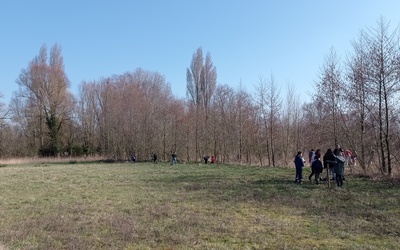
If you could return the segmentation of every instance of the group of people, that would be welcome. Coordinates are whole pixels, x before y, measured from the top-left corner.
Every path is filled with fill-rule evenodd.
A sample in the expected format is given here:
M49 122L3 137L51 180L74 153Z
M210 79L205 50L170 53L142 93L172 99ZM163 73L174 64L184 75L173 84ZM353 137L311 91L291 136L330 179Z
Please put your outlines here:
M215 156L211 156L211 158L208 156L204 156L203 161L204 159L205 164L207 164L209 162L213 164L216 163L216 158ZM171 165L176 165L177 163L177 154L175 151L171 153ZM158 158L156 153L152 153L151 157L153 162L156 163L158 162ZM138 161L137 160L137 158L134 152L131 157L131 161L134 162Z
M210 157L207 155L203 157L204 163L207 164L208 164ZM212 164L216 163L216 159L215 156L211 156L210 164L211 163Z
M322 179L321 174L325 168L332 175L332 180L335 180L337 187L341 188L343 186L344 176L344 168L346 161L348 164L350 160L355 161L355 157L351 157L351 152L348 150L343 151L339 145L336 145L334 149L329 148L324 155L321 162L321 150L317 149L315 152L312 148L308 156L309 157L308 161L310 165L311 169L311 173L308 178L311 182L314 175L315 180L315 184L319 184ZM295 183L302 183L302 171L305 164L305 159L304 159L301 151L298 152L294 160L296 172ZM346 156L345 152L348 151Z

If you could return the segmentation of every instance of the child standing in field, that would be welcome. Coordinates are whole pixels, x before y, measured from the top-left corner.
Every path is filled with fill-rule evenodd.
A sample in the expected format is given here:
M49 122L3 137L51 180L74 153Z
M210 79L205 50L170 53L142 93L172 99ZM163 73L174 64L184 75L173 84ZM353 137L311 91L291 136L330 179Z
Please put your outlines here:
M174 151L171 156L171 165L176 165L177 163L177 155L175 151Z
M296 172L295 183L302 183L302 170L304 166L305 161L302 155L302 152L300 151L298 151L297 155L295 157L294 161L296 169Z
M309 177L308 175L308 180L312 181L311 180L311 178L312 178L314 174L316 174L315 170L315 167L314 169L313 164L316 159L320 159L321 157L321 149L317 149L317 151L315 151L312 157L310 164L311 168L311 173ZM318 178L319 178L319 174L322 173L322 169L321 172L318 173ZM315 175L315 178L317 178L317 176Z
M316 153L314 161L312 163L312 171L315 175L315 184L320 184L320 174L321 174L323 170L323 166L321 160L320 162L321 153L317 154Z
M211 162L212 164L216 163L216 159L215 156L211 156Z
M314 150L312 156L310 159L311 174L310 174L308 179L311 181L312 176L315 174L314 170L312 166L313 163L317 157L320 158L321 156L321 151L322 150L318 149L314 152Z

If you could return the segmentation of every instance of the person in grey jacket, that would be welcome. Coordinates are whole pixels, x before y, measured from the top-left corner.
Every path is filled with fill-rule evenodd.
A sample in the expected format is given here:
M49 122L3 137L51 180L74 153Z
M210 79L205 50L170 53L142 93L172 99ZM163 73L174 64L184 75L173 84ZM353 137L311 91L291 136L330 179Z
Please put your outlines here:
M342 151L341 152L340 150L339 155L335 156L336 160L336 163L334 167L334 172L336 176L335 178L336 178L337 187L341 187L340 188L343 186L344 168L345 162L345 158Z

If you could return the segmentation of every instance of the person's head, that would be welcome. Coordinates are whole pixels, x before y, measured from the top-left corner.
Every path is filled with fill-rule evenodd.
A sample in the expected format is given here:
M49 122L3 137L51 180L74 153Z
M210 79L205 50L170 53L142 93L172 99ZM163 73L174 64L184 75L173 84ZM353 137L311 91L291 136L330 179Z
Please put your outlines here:
M301 156L302 154L301 150L300 152L299 150L297 153L297 156Z
M333 154L333 152L331 148L328 148L326 152L326 154Z
M338 144L334 147L337 149L341 148L340 147L340 145Z

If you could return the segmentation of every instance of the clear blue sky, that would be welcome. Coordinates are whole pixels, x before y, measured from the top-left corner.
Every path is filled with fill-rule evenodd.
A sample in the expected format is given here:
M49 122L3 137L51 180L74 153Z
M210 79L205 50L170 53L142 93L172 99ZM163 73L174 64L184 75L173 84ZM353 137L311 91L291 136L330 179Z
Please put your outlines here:
M61 44L66 72L70 80L72 93L77 94L78 85L83 81L97 80L101 78L134 70L139 67L163 74L171 85L173 94L177 97L186 97L186 69L190 64L192 55L198 47L202 47L204 52L210 52L217 71L219 84L228 84L235 88L241 83L250 93L261 77L270 79L271 73L284 92L288 83L295 86L297 93L306 99L307 93L312 91L325 56L332 46L343 59L346 52L351 50L351 40L357 38L360 30L376 26L377 20L382 16L392 23L390 27L392 31L398 26L400 19L400 0L256 0L146 0L140 1L130 0L63 0L5 0L0 2L0 92L4 97L1 101L7 103L18 86L15 82L21 70L38 54L40 48L44 43L49 48L56 43Z

